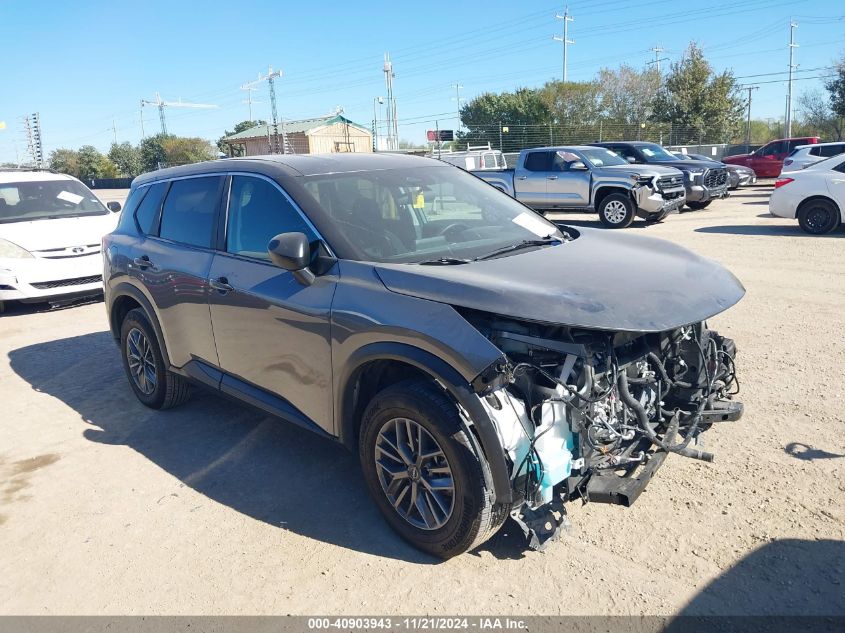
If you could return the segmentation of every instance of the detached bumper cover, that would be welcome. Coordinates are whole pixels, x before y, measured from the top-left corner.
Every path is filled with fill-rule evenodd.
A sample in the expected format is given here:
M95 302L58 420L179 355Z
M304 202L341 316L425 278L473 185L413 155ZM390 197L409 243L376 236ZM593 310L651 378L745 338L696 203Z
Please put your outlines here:
M685 192L683 188L666 191L661 191L649 186L636 186L632 192L638 208L638 215L643 216L653 215L675 210L680 208L685 204L686 198Z

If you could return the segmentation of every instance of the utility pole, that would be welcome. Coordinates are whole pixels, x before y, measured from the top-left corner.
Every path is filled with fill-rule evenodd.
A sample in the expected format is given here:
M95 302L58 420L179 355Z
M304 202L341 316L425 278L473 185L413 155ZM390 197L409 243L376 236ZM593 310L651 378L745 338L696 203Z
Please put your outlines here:
M649 65L655 64L658 75L659 75L661 71L660 66L660 61L669 61L669 57L659 57L660 52L661 53L666 51L661 46L656 46L649 50L654 51L655 57L654 61L649 61L648 64Z
M461 127L461 117L460 113L461 109L461 103L466 100L462 97L461 98L460 91L464 88L458 81L450 87L454 88L456 92L456 96L451 99L456 100L457 107L457 111L458 129L462 128Z
M398 150L398 127L396 106L396 102L393 93L393 80L395 77L392 64L389 57L389 53L384 53L384 61L383 70L385 77L387 96L387 120L386 149Z
M751 114L752 92L754 90L759 89L759 86L747 86L744 88L748 91L747 108L746 140L746 153L749 153L750 148L751 130Z
M259 74L258 78L254 81L245 84L240 88L245 89L254 86L265 81L268 83L271 106L271 110L273 131L273 141L269 151L274 154L283 153L293 153L284 130L284 125L282 122L282 134L283 142L280 149L278 129L279 128L274 80L283 76L282 70L274 71L270 65L266 75Z
M799 46L794 41L794 32L798 25L798 23L790 19L789 65L789 69L786 112L785 121L785 137L789 139L792 135L792 97L793 71L798 66L794 64L794 49Z
M575 19L568 14L568 7L566 5L564 15L556 14L554 18L563 20L563 37L553 36L553 40L562 42L563 49L562 62L562 80L565 84L567 81L567 51L569 43L574 45L575 41L568 38L568 24Z
M245 87L241 87L241 90L246 90L248 95L246 100L241 102L248 105L249 117L249 121L253 121L253 115L252 104L264 103L260 101L253 100L252 95L253 90L254 91L258 89L254 86L247 86Z
M373 99L373 147L374 151L379 151L378 134L378 115L377 106L384 103L384 97L378 96Z
M143 112L143 108L144 104L143 100L141 100L140 117L141 139L142 141L145 137L144 123Z
M153 105L158 108L162 134L167 135L165 116L165 107L185 107L190 108L213 109L219 107L216 105L191 103L182 101L170 102L162 100L159 93L155 92L155 101L141 99L141 107L148 105Z
M117 145L116 125L116 121L113 117L112 125L113 137L113 145Z

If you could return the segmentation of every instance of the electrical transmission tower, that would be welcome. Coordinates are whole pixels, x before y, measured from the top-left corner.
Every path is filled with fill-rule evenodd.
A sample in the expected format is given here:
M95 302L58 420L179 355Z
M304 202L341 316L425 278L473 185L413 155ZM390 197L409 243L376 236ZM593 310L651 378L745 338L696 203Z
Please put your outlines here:
M24 130L27 143L27 151L36 167L41 168L44 166L44 159L42 137L39 112L23 117Z
M281 70L275 71L270 66L266 75L259 74L258 78L251 82L244 84L241 88L245 90L266 81L268 83L271 107L273 134L272 144L270 142L270 153L273 154L284 153L282 154L294 153L292 147L289 142L284 129L284 123L282 120L282 143L279 142L279 123L275 90L274 80L282 77L283 74Z
M384 53L384 61L383 70L385 77L387 95L386 112L387 121L386 144L386 149L390 150L394 150L398 149L398 127L396 101L393 92L393 80L395 77L392 64L389 57L389 53Z
M567 70L567 55L568 45L576 43L568 38L568 23L574 21L573 17L569 15L567 6L563 15L558 14L554 15L556 19L563 20L563 36L553 36L553 40L562 42L563 49L562 66L562 80L564 83L568 81Z
M789 62L788 72L789 72L788 78L787 99L785 122L785 137L789 139L792 135L792 97L793 71L798 67L794 62L794 49L799 46L794 41L794 32L798 25L796 21L790 20Z
M162 135L166 135L167 131L165 117L165 107L181 107L190 108L213 109L219 107L216 105L191 103L179 101L174 102L170 102L162 100L158 92L155 92L155 101L149 100L141 99L141 109L145 106L152 105L158 107Z

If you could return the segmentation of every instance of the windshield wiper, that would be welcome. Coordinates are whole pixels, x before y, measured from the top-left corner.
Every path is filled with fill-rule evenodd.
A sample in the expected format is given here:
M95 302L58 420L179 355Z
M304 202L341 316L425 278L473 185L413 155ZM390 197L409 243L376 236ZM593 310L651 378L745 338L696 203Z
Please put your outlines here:
M478 261L490 259L502 254L534 246L542 246L562 243L561 239L549 235L542 238L526 240L500 248L482 256L477 257L472 261Z
M420 265L452 265L465 264L470 263L470 260L460 258L450 257L441 257L436 259L424 260L417 263Z

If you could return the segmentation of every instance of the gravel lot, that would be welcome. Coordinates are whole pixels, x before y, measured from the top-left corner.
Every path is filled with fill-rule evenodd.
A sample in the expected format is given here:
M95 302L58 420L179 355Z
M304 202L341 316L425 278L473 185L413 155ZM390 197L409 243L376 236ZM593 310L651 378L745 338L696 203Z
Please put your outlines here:
M629 229L675 241L727 265L748 288L744 301L711 323L737 341L745 418L710 430L706 446L718 456L712 465L671 456L634 508L570 504L571 531L545 553L525 551L512 524L480 550L443 563L420 554L393 534L368 498L354 457L335 445L213 395L199 391L185 407L159 414L137 403L121 370L118 350L109 336L102 301L56 310L15 306L0 321L0 608L1 614L626 614L725 613L845 615L845 427L843 416L845 349L845 229L821 238L802 235L795 222L767 216L768 187L756 187L714 204L706 211L673 215L660 225ZM590 215L565 215L573 223L595 225ZM103 199L118 199L122 192L106 192Z

